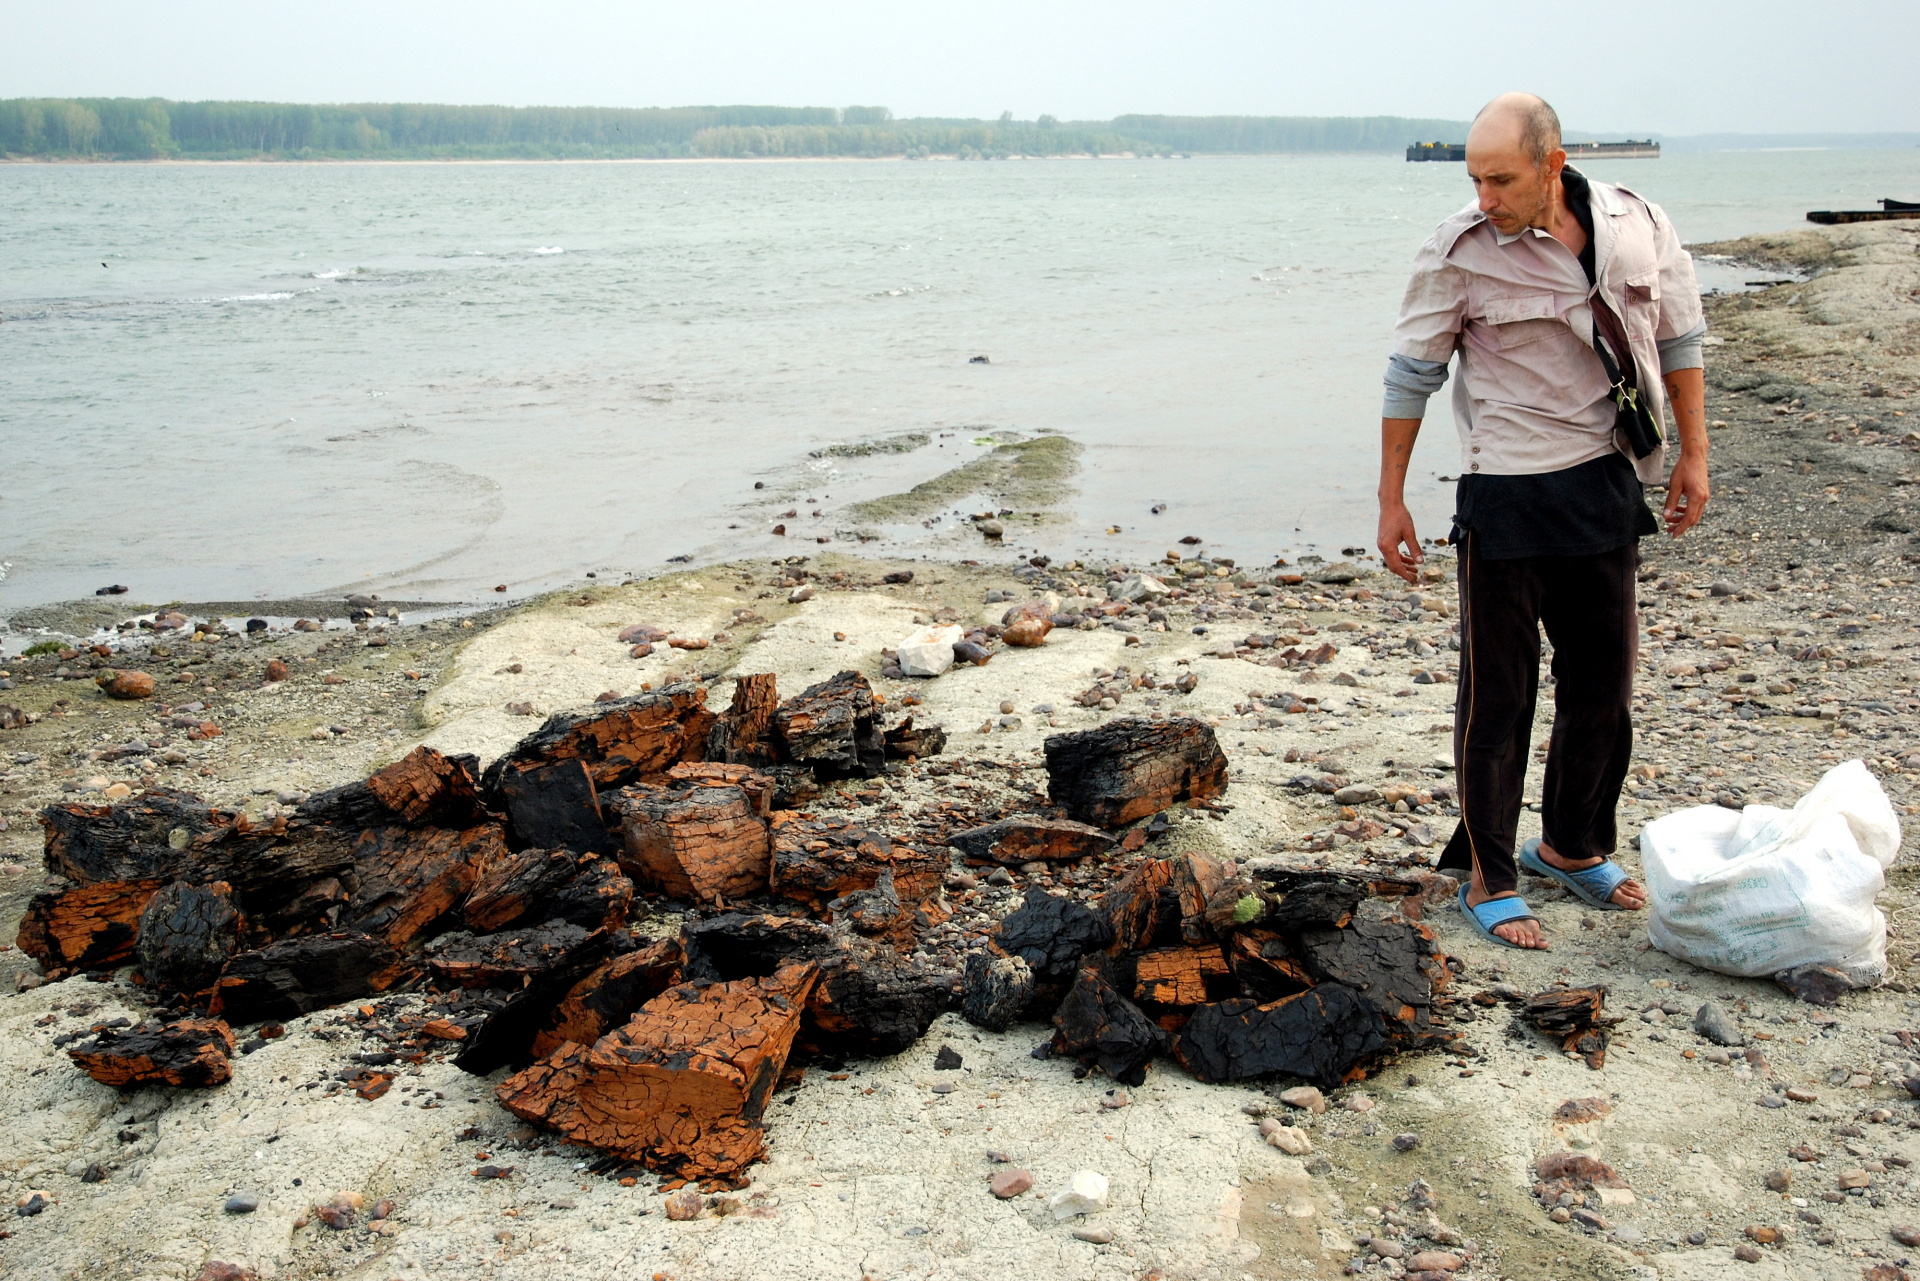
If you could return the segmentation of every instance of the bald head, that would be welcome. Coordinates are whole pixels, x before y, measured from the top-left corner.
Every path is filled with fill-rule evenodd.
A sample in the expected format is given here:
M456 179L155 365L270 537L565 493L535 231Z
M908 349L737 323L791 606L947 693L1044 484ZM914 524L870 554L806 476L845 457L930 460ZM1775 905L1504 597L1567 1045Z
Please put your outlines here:
M1562 146L1560 121L1554 109L1540 97L1525 93L1513 92L1500 95L1484 106L1476 116L1469 134L1468 145L1472 149L1477 136L1484 150L1516 150L1523 154L1537 167L1545 166L1548 157Z

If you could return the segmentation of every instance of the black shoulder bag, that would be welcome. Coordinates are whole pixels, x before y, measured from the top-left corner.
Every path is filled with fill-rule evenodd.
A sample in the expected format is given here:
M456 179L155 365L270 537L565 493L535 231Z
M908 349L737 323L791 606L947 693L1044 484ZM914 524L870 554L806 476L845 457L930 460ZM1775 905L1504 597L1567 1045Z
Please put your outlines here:
M1623 433L1638 460L1645 458L1664 444L1664 436L1640 387L1636 362L1623 324L1606 299L1602 288L1596 287L1592 295L1596 335L1594 347L1601 360L1610 384L1609 396L1616 405L1616 429Z

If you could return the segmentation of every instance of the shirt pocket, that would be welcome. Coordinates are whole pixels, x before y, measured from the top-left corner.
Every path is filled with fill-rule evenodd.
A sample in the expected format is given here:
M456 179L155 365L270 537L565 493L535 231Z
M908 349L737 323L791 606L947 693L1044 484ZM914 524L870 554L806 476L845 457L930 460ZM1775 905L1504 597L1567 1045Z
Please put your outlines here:
M1536 342L1563 328L1558 319L1556 299L1552 293L1493 296L1485 301L1481 318L1503 349L1511 349Z
M1630 337L1651 337L1657 326L1661 296L1659 274L1656 270L1628 277L1624 283L1623 298L1625 306L1625 319Z

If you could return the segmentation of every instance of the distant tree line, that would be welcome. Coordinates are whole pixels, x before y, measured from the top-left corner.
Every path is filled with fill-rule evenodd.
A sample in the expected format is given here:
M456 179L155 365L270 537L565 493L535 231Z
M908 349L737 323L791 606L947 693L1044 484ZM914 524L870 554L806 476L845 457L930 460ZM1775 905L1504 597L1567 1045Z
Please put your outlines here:
M84 98L0 100L0 155L15 158L576 158L915 156L998 157L1012 155L1239 153L1344 150L1396 150L1415 140L1464 137L1465 122L1383 117L1346 118L1122 116L1105 122L1061 122L1045 114L1034 120L896 119L886 107L804 108L737 106L662 108L521 108L397 103L326 105Z

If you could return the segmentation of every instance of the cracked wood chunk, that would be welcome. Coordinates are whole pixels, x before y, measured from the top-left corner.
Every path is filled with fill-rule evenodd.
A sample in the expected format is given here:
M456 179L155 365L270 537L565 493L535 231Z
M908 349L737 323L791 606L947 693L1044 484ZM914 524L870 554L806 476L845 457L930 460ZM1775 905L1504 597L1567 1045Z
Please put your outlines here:
M1108 852L1115 840L1097 827L1069 820L1052 820L1026 815L1004 819L948 836L948 844L961 851L969 863L980 864L991 862L1015 867L1030 861L1071 861Z
M1227 786L1227 761L1207 723L1187 716L1156 720L1129 717L1086 730L1048 737L1043 744L1052 800L1075 819L1111 829L1164 810L1181 801L1204 800L1221 794Z
M227 1022L215 1019L183 1019L168 1024L148 1023L125 1029L102 1029L91 1040L68 1049L69 1056L97 1082L120 1088L153 1085L196 1087L220 1085L232 1078L231 1059L235 1043Z
M573 1142L587 1144L677 1177L737 1185L747 1166L766 1155L761 1116L790 1054L806 999L819 973L811 964L785 967L773 976L708 985L682 984L648 1001L632 1020L587 1048L572 1042L495 1087L501 1104L524 1120L548 1127Z
M129 880L80 885L60 892L35 895L29 902L16 939L21 950L48 970L108 969L124 963L133 955L141 915L151 897L162 887L160 880Z
M1230 976L1230 969L1221 948L1215 944L1196 947L1163 948L1143 953L1134 961L1134 999L1156 1005L1175 1006L1199 1006L1219 997L1220 980ZM1211 980L1217 991L1211 995L1207 989Z
M1328 1087L1341 1083L1354 1068L1368 1058L1394 1045L1378 1011L1361 995L1338 984L1326 984L1263 1006L1245 998L1200 1007L1184 1025L1175 1043L1175 1056L1198 1080L1215 1083L1271 1074L1298 1076Z
M198 887L175 881L150 897L140 918L135 950L142 975L160 992L196 994L214 981L228 957L241 950L247 924L234 902L230 887L224 881Z
M883 733L883 743L887 758L912 761L919 758L941 754L948 742L948 734L940 724L924 725L916 728L913 715L909 714L899 724Z
M530 978L548 971L586 938L590 931L578 926L555 922L528 929L506 931L478 937L459 939L428 957L427 968L439 983L469 988L506 987L518 990Z
M482 869L507 856L502 829L487 824L462 831L392 827L364 831L353 846L356 886L341 919L345 929L379 935L393 948L406 952L427 938L466 901Z
M767 888L770 868L770 843L767 825L745 788L733 786L697 786L673 790L645 786L626 789L614 803L624 849L619 860L624 871L640 883L655 886L673 896L710 902L754 894Z
M1054 1050L1101 1069L1114 1080L1133 1086L1143 1084L1145 1065L1166 1046L1166 1034L1115 987L1103 958L1080 967L1072 987L1051 1020L1056 1030L1052 1042Z
M705 753L709 761L751 766L773 764L780 760L779 746L770 735L779 701L775 676L770 673L744 675L737 678L729 710L719 716L710 732Z
M660 690L596 704L589 708L556 713L487 769L483 783L483 793L498 794L507 776L565 760L583 761L596 790L613 790L643 775L663 772L677 762L700 759L716 717L705 708L706 686L696 681L671 683Z
M527 849L482 862L461 912L469 929L487 934L525 922L545 922L557 919L590 929L614 929L625 923L634 887L612 861L555 850Z
M466 828L485 819L477 782L477 758L469 755L449 756L424 745L365 779L315 794L298 808L301 818L352 828L398 825Z
M382 940L368 935L346 933L303 937L278 943L257 952L242 953L228 959L214 987L209 1012L240 1025L287 1019L389 987L407 972L402 956Z
M769 889L777 895L801 904L816 914L824 913L831 902L877 888L884 873L891 872L893 892L903 904L924 904L938 895L941 879L951 866L943 848L912 837L898 837L883 831L793 811L777 812L770 819L772 845Z
M865 676L858 671L844 671L829 679L809 687L797 696L780 704L774 715L774 730L788 760L810 766L822 779L876 777L885 770L886 751L880 720L880 707Z
M603 963L575 983L543 1021L532 1042L532 1053L537 1057L549 1056L566 1041L589 1046L628 1020L644 1004L681 980L683 953L678 939L663 939Z
M1451 977L1431 927L1392 918L1381 920L1359 916L1342 929L1316 928L1300 931L1293 940L1293 950L1316 983L1336 982L1363 995L1380 1013L1403 1048L1418 1048L1451 1038L1431 1025L1433 995L1446 987Z
M517 843L546 848L606 854L616 851L617 841L610 831L589 766L579 759L567 759L508 771L502 779L498 795L503 803Z
M596 929L553 958L545 969L528 977L524 985L475 1029L454 1063L463 1071L483 1076L507 1065L517 1070L528 1066L534 1057L533 1044L537 1034L569 991L606 962L618 947L630 946L629 935Z

